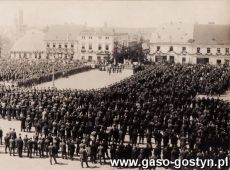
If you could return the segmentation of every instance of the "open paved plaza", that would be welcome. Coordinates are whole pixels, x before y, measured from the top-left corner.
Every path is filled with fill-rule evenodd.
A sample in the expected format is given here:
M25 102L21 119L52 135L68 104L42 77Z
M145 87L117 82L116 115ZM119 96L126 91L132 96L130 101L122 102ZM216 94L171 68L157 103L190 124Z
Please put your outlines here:
M132 75L132 70L123 70L122 73L113 73L109 74L107 71L92 70L87 72L81 73L71 76L67 78L62 78L55 81L55 87L59 89L71 88L72 89L92 89L101 88L109 85L119 81ZM60 164L51 166L48 158L44 159L36 158L28 159L30 158L20 158L17 156L10 156L4 153L4 147L0 145L0 164L2 168L9 170L13 170L17 169L24 170L59 170L63 169L68 170L72 170L81 169L80 161L76 160L72 161L59 158L57 160ZM20 121L9 121L0 119L0 126L3 130L4 134L11 128L16 130L17 134L21 133L23 138L27 134L30 138L35 134L32 132L30 133L20 132ZM109 165L89 164L91 168L110 169L117 169L109 166ZM39 88L52 87L52 82L48 82L37 86Z
M73 161L60 158L61 157L57 158L58 164L56 164L50 165L49 158L39 158L36 156L33 158L27 158L25 152L23 158L19 158L16 154L16 156L10 156L9 153L5 154L4 149L5 149L3 145L0 145L0 163L1 169L8 170L17 170L15 169L22 170L73 170L82 169L80 164L79 157L75 158ZM21 133L23 138L27 133L27 137L32 137L34 134L34 127L30 133L24 132L20 132L20 126L20 121L11 120L13 121L11 121L0 119L0 126L3 130L5 135L9 129L10 128L14 128L17 133L17 135ZM95 169L109 170L113 170L118 169L109 165L100 165L99 163L95 164L93 164L89 162L89 164L90 168ZM165 168L158 168L155 170L162 170Z
M81 169L80 161L79 160L75 160L71 161L72 160L64 160L61 158L57 158L57 160L59 164L50 165L49 158L34 158L30 159L26 157L22 158L20 158L17 156L10 156L9 154L5 154L4 152L4 148L1 144L0 147L0 165L2 170L17 170L15 169L22 170L64 170L62 169L69 170L74 170ZM26 133L30 138L31 135L31 138L34 134L33 132L29 133L20 132L20 121L13 121L15 120L9 121L1 119L0 120L0 126L3 130L4 132L4 136L9 129L10 128L15 128L17 135L21 133L23 138ZM106 165L94 164L89 163L90 167L94 168L107 169L116 169Z
M110 74L106 71L100 71L96 69L97 70L93 70L77 74L76 75L70 76L67 78L63 78L55 80L55 87L58 89L64 89L68 88L73 89L84 89L82 90L91 89L95 89L104 87L112 84L130 76L133 74L133 70L129 69L122 70L122 73L112 73ZM35 86L39 88L51 87L53 86L53 82L48 82Z

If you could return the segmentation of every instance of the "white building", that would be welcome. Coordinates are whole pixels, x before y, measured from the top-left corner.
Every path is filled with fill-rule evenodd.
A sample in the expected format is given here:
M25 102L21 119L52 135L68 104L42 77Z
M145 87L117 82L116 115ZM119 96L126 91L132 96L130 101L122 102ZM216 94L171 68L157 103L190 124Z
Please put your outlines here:
M78 59L78 40L79 32L85 28L82 26L74 25L70 24L66 24L64 25L56 25L49 27L44 40L46 45L46 48L47 58L51 58L74 59Z
M10 51L10 54L11 58L17 59L21 58L28 59L38 59L45 58L46 56L46 50L45 46L44 39L45 34L43 32L36 30L32 30L28 32L22 37L18 40L16 42L13 46Z
M148 56L148 59L155 62L168 61L168 62L183 63L221 64L229 64L230 56L229 52L230 44L230 26L226 25L220 25L210 24L202 25L198 24L192 25L188 25L180 23L169 23L171 24L166 24L156 29L156 30L152 35L150 42L150 52Z
M65 24L63 25L55 25L51 26L47 29L45 33L38 31L30 31L26 33L26 35L21 38L16 42L11 50L11 57L18 58L37 58L37 59L41 58L54 59L52 58L67 59L82 60L88 62L94 63L103 62L111 58L113 54L115 40L121 45L128 46L128 34L122 33L114 33L113 29L104 28L88 29L87 30L85 26L81 26L69 24Z
M108 59L112 56L114 47L114 34L109 32L99 31L87 30L85 30L81 32L79 36L79 52L80 60L84 60L90 62L102 62L106 59Z

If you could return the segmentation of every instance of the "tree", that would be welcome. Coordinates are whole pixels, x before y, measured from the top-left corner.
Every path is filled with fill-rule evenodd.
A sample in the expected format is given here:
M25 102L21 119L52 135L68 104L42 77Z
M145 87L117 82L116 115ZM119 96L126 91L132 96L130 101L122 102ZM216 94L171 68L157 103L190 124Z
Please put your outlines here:
M129 46L127 47L122 44L118 44L120 43L116 41L114 43L114 47L113 60L115 64L119 63L123 63L125 58L131 60L131 62L136 62L141 63L145 61L146 55L142 47L143 40L142 42L142 40L139 42L130 42Z

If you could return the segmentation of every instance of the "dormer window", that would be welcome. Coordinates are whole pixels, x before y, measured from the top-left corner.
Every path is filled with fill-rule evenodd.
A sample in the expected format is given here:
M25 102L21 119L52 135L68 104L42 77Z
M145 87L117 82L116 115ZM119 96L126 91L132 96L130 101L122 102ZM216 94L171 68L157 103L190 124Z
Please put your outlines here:
M197 53L200 53L200 47L197 47Z
M170 46L169 51L173 51L173 46Z
M186 47L182 47L182 51L186 51Z
M225 50L226 54L229 54L229 48L226 48Z
M210 53L211 51L211 49L209 48L207 48L207 53Z
M161 50L160 49L160 46L157 46L157 51Z

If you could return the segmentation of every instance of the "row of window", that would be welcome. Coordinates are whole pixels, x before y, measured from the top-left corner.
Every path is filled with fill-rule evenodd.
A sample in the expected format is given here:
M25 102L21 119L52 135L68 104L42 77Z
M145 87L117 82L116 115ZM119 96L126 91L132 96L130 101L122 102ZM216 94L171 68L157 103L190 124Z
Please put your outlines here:
M56 48L56 44L54 42L52 47L55 48ZM68 45L66 43L63 47L66 48L68 48ZM49 43L47 43L47 48L51 47ZM58 46L58 48L62 48L62 46L60 43ZM74 48L74 44L71 44L70 47L73 48Z
M225 53L228 54L229 54L229 48L225 48ZM207 53L211 53L211 48L207 48ZM197 53L200 53L200 47L197 47ZM221 53L220 48L217 48L217 53Z
M109 50L109 45L107 43L105 46L105 50ZM102 50L102 45L99 44L98 46L98 50ZM89 50L92 50L92 44L89 44ZM86 49L85 45L82 45L82 50L85 50Z
M30 53L20 53L18 54L19 58L27 58L27 56L31 57L33 55ZM41 53L34 53L34 57L37 58L39 58L40 60L41 56ZM14 53L14 57L16 57L16 53Z
M229 54L229 48L225 48L225 53L228 54ZM207 53L211 53L211 48L207 48ZM169 51L173 51L173 46L170 46L169 49ZM200 47L197 47L197 53L200 53ZM182 47L182 51L186 51L186 47ZM217 48L217 53L220 53L220 48ZM157 46L157 51L161 50L160 49L160 46Z
M93 57L92 56L88 56L87 61L92 61L93 59ZM101 56L97 56L97 61L101 61L102 60ZM82 60L86 60L85 56L82 56L81 60L82 58Z
M229 48L225 48L225 53L228 54L229 54ZM211 53L211 48L207 48L207 53ZM173 51L173 46L170 46L169 49L169 51ZM197 53L200 53L200 49L202 48L198 47L197 48ZM218 49L217 47L217 53L220 53L221 52L219 47ZM182 47L182 51L186 51L186 47ZM160 46L157 46L157 51L161 50L160 49Z
M91 36L89 36L88 39L93 39L93 37ZM82 36L82 39L86 39L86 36ZM98 39L102 39L102 36L99 36ZM108 35L107 37L106 35L105 39L109 39Z

